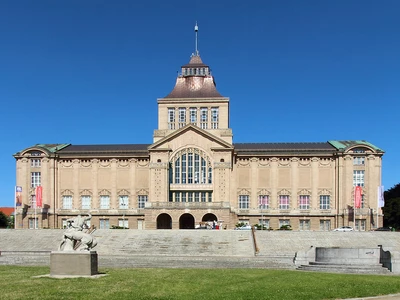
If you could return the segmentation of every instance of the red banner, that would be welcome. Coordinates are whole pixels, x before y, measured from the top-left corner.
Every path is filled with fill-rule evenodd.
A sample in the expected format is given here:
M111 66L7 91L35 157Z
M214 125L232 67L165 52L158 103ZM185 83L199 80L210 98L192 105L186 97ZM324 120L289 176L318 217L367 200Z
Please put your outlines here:
M360 186L356 186L355 188L354 201L355 208L361 208L362 194L362 190Z
M42 207L42 188L41 186L37 186L36 189L36 207Z

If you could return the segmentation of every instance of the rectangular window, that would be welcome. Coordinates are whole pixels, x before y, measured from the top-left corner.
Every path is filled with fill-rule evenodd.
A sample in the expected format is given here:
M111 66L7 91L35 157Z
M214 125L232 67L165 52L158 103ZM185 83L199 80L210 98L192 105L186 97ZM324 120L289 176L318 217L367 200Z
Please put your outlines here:
M364 175L365 171L363 170L354 170L353 173L353 186L359 186L364 187Z
M148 196L146 195L139 195L138 198L138 208L144 208L145 206L145 204L148 200Z
M262 229L269 229L270 227L270 220L268 219L259 219L259 225L263 226Z
M168 129L170 129L174 130L175 128L175 108L168 108Z
M279 228L281 228L283 226L290 226L290 220L284 219L280 219L279 222Z
M200 193L199 192L195 192L195 202L200 202Z
M186 202L186 192L182 192L181 197L182 202Z
M179 128L181 128L185 126L186 124L186 108L179 108Z
M41 185L41 173L39 172L31 172L31 187L36 187Z
M259 200L258 198L259 204L258 202L259 206L259 209L269 209L269 196L267 195L259 195Z
M100 209L110 209L110 196L106 195L102 195L101 197L100 195Z
M239 209L249 209L249 196L247 195L239 195Z
M207 129L208 125L207 127L208 121L208 109L203 107L204 108L200 108L200 127L203 129Z
M109 219L99 219L100 223L99 226L100 224L100 229L109 229L110 227Z
M321 195L320 198L320 208L321 210L325 210L330 209L330 196L328 195Z
M180 158L178 158L177 160L176 158L175 165L175 183L178 184L180 183L180 176L181 172L180 167Z
M206 196L207 196L205 192L202 192L201 195L201 202L206 202Z
M175 202L181 202L181 193L179 192L175 192Z
M28 225L30 230L31 229L38 229L38 218L29 218Z
M188 202L193 202L193 192L188 192Z
M299 230L302 231L309 231L310 229L310 220L300 220L299 225Z
M308 195L300 195L299 198L299 209L302 210L309 210L310 208L310 196Z
M190 113L190 123L196 125L197 125L197 108L193 108L193 107L189 109Z
M284 210L288 210L289 208L289 195L280 195L279 198L279 209Z
M219 125L219 109L218 107L215 107L211 108L211 128L214 129L218 129Z
M357 157L354 157L353 160L353 165L364 165L365 163L365 157L361 156Z
M128 229L129 227L128 223L128 219L119 219L118 222L118 226L123 228Z
M41 167L41 159L31 159L31 167Z
M119 209L128 209L129 207L129 197L126 195L120 195L118 199L119 199Z
M66 195L68 196L63 196L62 199L62 203L63 201L62 205L63 209L72 209L72 196L70 195Z
M355 226L355 230L358 231L365 231L366 229L366 220L364 219L356 219Z
M81 197L82 205L82 209L91 209L91 196L83 196Z
M193 153L188 153L188 183L191 184L193 183Z
M212 192L208 192L208 202L212 202Z
M330 231L331 229L331 224L330 220L320 220L320 231Z

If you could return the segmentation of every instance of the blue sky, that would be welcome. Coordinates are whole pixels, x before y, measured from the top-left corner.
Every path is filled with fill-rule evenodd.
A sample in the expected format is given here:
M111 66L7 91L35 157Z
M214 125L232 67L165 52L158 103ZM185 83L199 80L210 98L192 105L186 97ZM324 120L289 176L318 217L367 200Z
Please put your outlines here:
M157 99L165 96L174 88L177 72L195 50L194 25L197 20L199 27L199 51L204 63L210 66L221 94L230 98L230 126L233 130L234 142L324 142L330 140L367 140L384 150L382 184L388 189L400 182L399 136L400 78L400 0L341 0L209 1L110 1L92 0L47 1L1 0L0 5L0 98L2 105L0 112L1 139L0 156L0 189L4 192L0 198L0 206L13 206L15 180L15 153L38 143L104 144L152 143L153 130L157 128Z

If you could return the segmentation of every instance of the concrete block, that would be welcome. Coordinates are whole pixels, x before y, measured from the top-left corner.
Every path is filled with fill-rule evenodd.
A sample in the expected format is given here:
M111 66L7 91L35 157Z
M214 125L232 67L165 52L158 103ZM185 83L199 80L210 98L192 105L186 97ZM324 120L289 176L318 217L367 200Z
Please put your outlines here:
M96 251L83 251L79 252L73 251L69 252L61 251L53 251L50 255L50 276L90 276L98 274L98 257Z

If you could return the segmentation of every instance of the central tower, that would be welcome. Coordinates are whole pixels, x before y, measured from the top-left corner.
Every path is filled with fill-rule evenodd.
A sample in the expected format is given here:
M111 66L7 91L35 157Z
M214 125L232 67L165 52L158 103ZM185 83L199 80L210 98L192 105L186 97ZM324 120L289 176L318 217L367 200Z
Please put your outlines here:
M196 23L195 29L196 37L196 44L195 51L191 56L188 64L181 66L181 71L177 78L175 86L171 92L166 97L158 99L158 129L154 130L153 142L156 142L177 130L184 127L189 124L196 126L225 141L232 145L232 131L229 127L229 98L222 96L217 90L214 78L211 74L210 67L203 63L197 48L197 37L198 27Z

